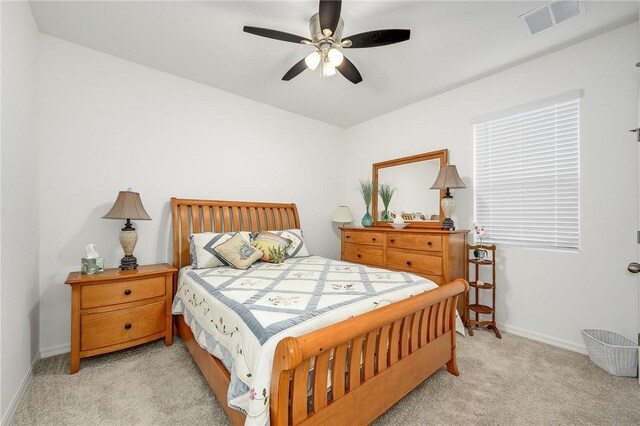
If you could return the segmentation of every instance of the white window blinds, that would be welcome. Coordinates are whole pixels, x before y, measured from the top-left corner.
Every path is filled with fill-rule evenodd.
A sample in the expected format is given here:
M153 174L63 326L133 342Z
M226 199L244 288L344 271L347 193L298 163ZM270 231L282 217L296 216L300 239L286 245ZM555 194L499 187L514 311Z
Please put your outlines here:
M475 221L486 226L487 235L486 241L497 244L579 250L579 104L580 92L576 91L476 120L473 125L475 157Z

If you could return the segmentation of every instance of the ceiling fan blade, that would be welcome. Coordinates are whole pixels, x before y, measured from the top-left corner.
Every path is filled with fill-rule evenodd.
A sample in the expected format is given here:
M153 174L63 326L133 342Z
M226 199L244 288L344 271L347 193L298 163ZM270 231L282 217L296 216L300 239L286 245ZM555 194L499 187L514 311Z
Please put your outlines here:
M378 30L370 31L343 38L343 43L347 40L351 41L349 48L364 48L375 47L393 44L409 40L410 36L410 30L406 29L386 29L384 30Z
M327 28L331 32L323 34L328 37L332 36L335 32L340 20L341 8L342 0L319 0L319 16L320 26L323 33Z
M297 43L312 43L307 38L284 32L275 30L257 27L249 26L244 26L243 31L252 34L264 37L288 42Z
M354 84L357 84L363 80L361 74L352 62L345 57L344 57L342 62L336 69L346 78Z
M305 58L303 58L303 59L296 63L293 67L289 69L285 75L283 76L282 80L287 81L291 80L292 79L304 71L307 67L305 62Z

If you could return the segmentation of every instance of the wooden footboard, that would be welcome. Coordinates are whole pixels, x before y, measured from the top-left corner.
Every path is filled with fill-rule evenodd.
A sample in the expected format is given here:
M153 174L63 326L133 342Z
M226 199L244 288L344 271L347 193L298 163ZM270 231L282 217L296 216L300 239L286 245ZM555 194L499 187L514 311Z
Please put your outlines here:
M296 338L290 337L283 339L276 348L270 393L271 424L276 426L297 425L353 424L358 425L370 423L424 380L445 364L449 372L457 376L455 318L457 297L468 289L468 282L459 279L433 290ZM308 395L308 381L312 374L311 396ZM329 379L332 391L327 392Z

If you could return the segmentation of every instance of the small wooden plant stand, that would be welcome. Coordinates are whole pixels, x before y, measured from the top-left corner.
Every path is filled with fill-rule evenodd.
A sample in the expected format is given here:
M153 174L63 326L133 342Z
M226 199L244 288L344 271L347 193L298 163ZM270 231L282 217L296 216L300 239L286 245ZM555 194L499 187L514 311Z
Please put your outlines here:
M469 290L466 294L465 300L466 310L466 326L470 336L473 336L473 327L486 327L494 331L496 337L501 339L501 334L497 327L495 319L496 289L496 265L495 261L496 245L471 245L467 244L467 250L472 252L477 249L487 250L489 256L482 260L471 257L468 261L467 274L466 278L469 283ZM491 266L492 270L492 281L490 283L479 281L480 266ZM480 304L480 293L485 290L491 291L492 295L492 302L491 306ZM481 321L479 315L491 315L491 320ZM470 278L469 274L471 265L473 265L474 271L473 282ZM470 304L471 293L474 292L474 303ZM470 318L473 311L474 319Z

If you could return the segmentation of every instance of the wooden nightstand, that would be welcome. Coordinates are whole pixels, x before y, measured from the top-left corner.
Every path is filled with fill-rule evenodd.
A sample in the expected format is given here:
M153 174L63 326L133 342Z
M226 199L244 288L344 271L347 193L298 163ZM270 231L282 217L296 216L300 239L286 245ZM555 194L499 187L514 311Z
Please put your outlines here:
M80 367L80 359L131 347L164 337L166 346L172 345L172 316L171 312L173 279L176 269L166 264L140 266L137 270L106 269L102 274L84 275L79 272L70 273L65 283L72 287L71 339L71 355L70 370L71 374L78 372Z

